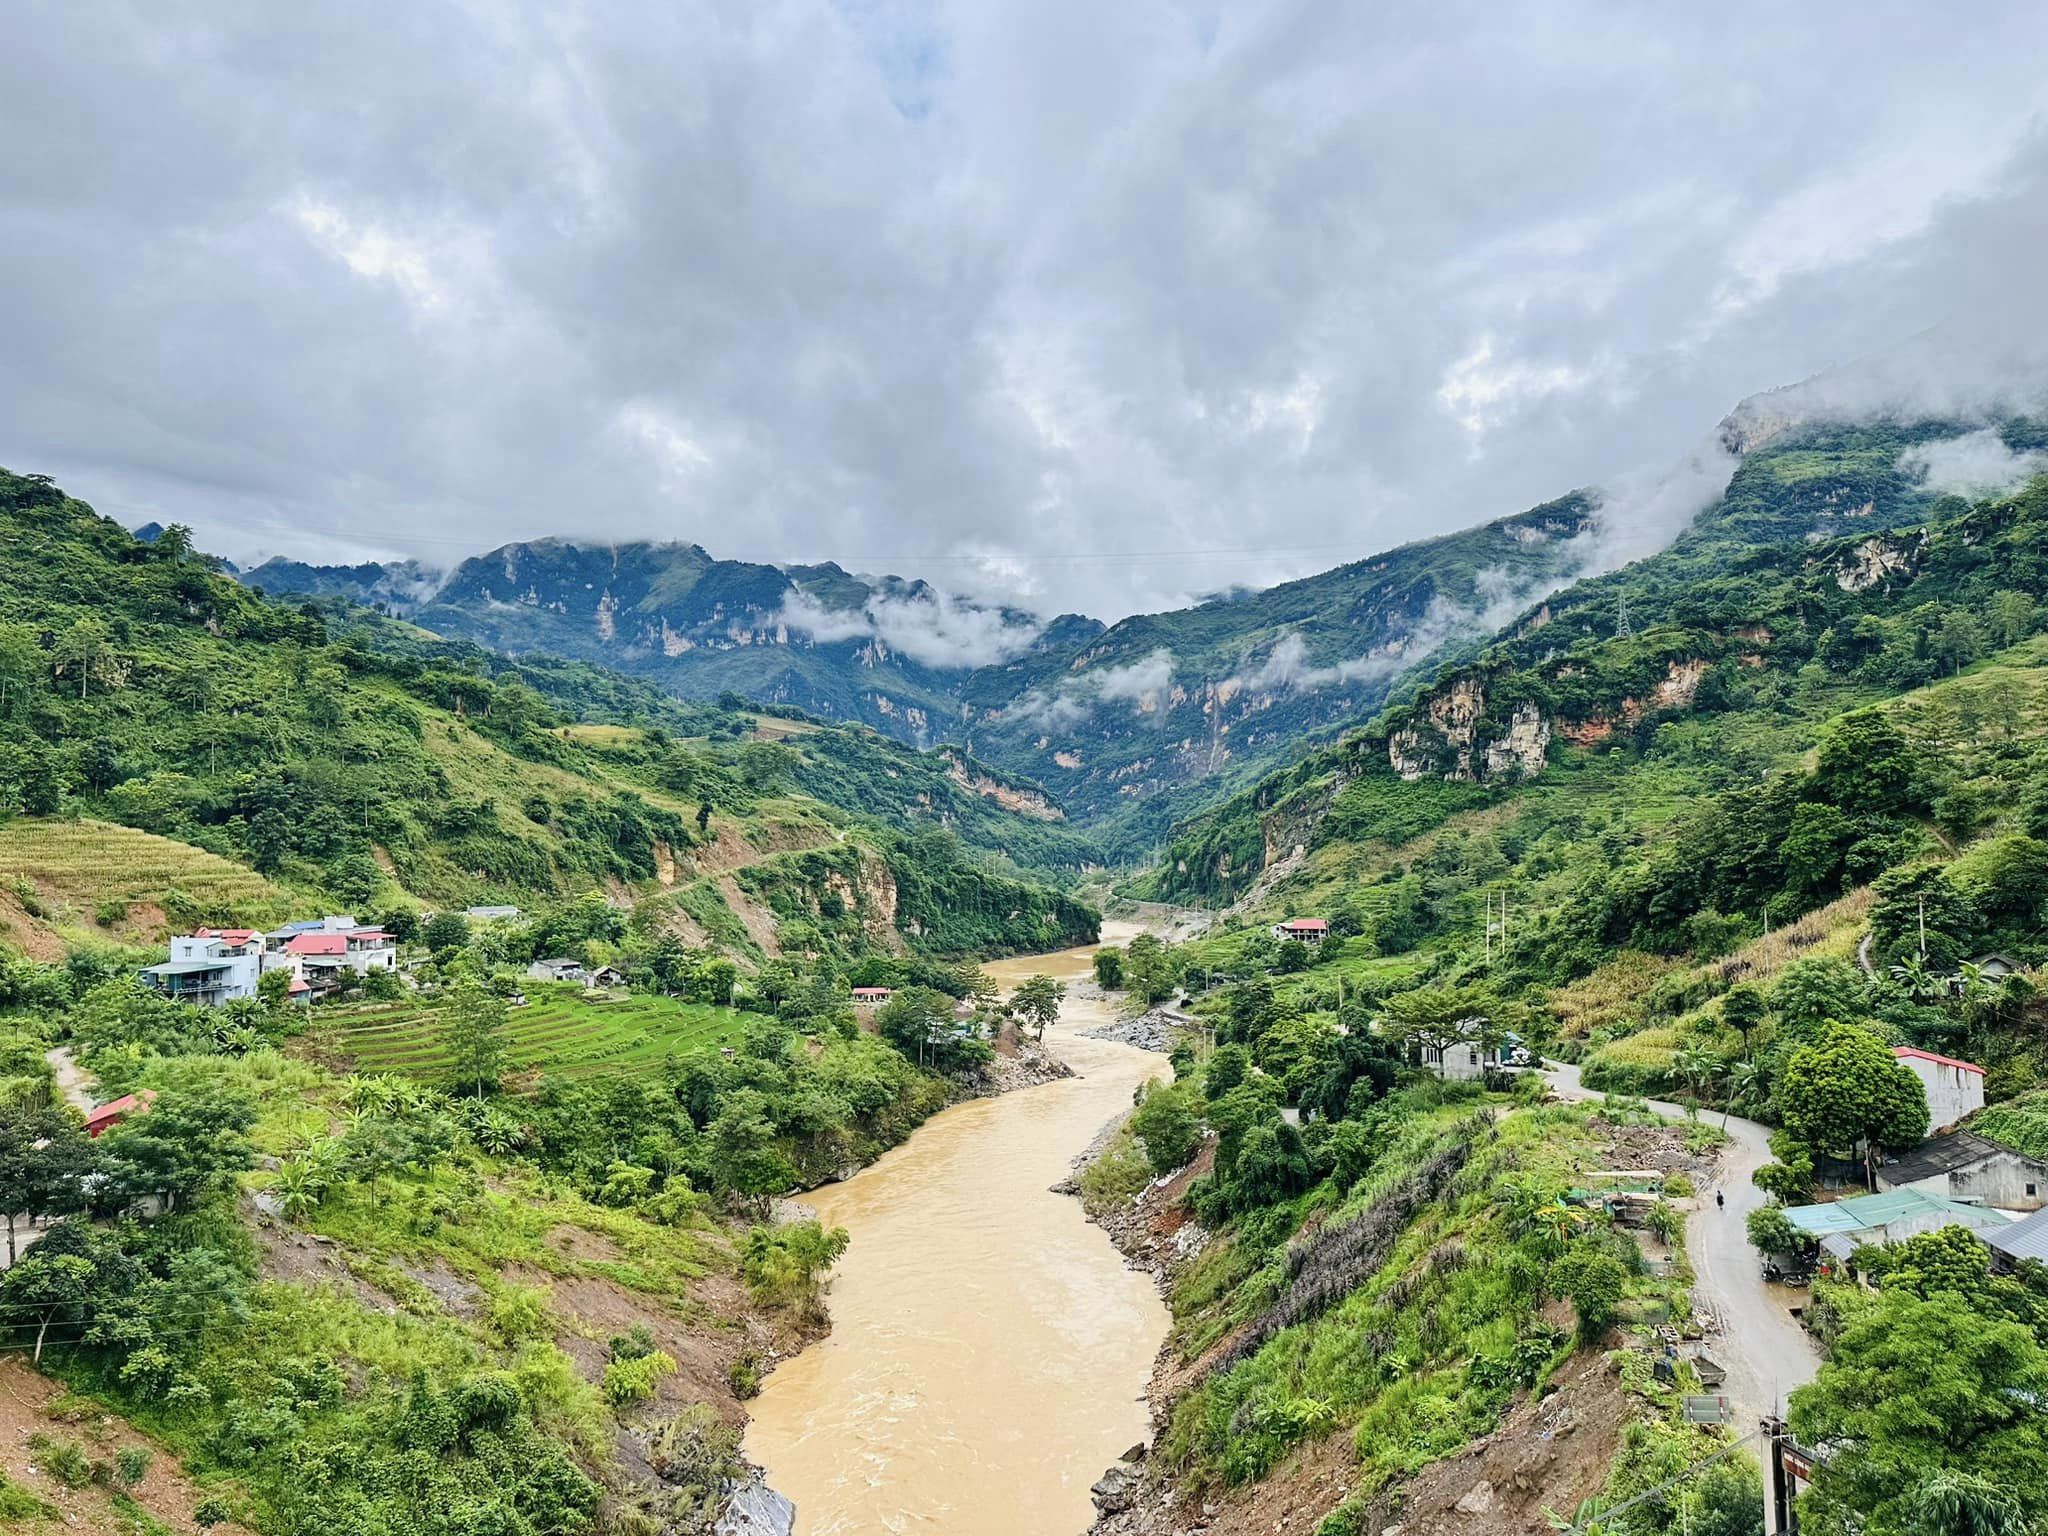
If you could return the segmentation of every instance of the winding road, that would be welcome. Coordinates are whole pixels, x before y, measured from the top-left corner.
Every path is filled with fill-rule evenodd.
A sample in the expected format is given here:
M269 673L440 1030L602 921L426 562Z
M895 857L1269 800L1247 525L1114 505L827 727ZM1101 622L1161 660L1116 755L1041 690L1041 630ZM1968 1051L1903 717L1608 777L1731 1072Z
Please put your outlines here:
M1768 1199L1752 1182L1751 1173L1771 1159L1768 1128L1751 1120L1731 1117L1725 1123L1730 1142L1721 1152L1717 1172L1718 1186L1727 1201L1724 1209L1705 1199L1687 1220L1686 1249L1695 1275L1694 1298L1698 1309L1712 1308L1719 1315L1720 1333L1710 1337L1708 1352L1728 1368L1728 1379L1722 1390L1731 1399L1736 1434L1750 1433L1766 1415L1782 1414L1790 1391L1812 1380L1820 1361L1814 1342L1790 1310L1803 1302L1804 1292L1765 1282L1746 1234L1746 1216ZM1561 1098L1596 1100L1605 1096L1583 1086L1577 1066L1547 1062L1544 1072ZM1688 1116L1683 1105L1648 1099L1650 1109L1679 1120ZM1716 1116L1706 1115L1706 1123L1719 1124Z

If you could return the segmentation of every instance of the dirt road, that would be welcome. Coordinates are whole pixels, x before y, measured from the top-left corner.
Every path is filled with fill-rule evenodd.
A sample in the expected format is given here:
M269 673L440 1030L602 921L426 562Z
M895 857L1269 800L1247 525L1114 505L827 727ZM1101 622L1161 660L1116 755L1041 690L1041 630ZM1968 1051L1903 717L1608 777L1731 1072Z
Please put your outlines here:
M1766 1126L1732 1116L1725 1124L1730 1143L1721 1153L1717 1173L1726 1208L1716 1208L1709 1190L1687 1222L1686 1245L1695 1276L1695 1303L1719 1312L1721 1333L1709 1339L1708 1353L1729 1368L1724 1392L1731 1399L1736 1433L1749 1433L1766 1414L1782 1413L1788 1393L1812 1380L1820 1360L1815 1344L1789 1309L1803 1303L1805 1292L1767 1283L1761 1278L1759 1258L1746 1239L1746 1216L1769 1198L1751 1182L1751 1173L1771 1159ZM1582 1086L1578 1067L1551 1063L1545 1072L1561 1097L1599 1100L1603 1095ZM1680 1120L1687 1116L1683 1106L1650 1099L1651 1109ZM1720 1125L1720 1116L1703 1114L1708 1124Z

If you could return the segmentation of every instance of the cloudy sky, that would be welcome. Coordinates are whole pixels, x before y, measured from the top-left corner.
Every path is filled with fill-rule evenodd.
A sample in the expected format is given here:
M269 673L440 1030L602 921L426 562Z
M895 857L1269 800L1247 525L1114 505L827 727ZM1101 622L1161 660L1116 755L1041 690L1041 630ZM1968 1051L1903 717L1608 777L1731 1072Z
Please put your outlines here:
M48 473L124 522L187 520L222 554L412 554L440 564L517 537L679 538L749 559L838 561L1113 617L1221 586L1297 575L1683 456L1738 399L1957 320L2039 312L2048 226L2048 12L2033 3L1804 5L1408 5L1192 0L423 0L388 6L236 0L16 0L0 82L0 464Z

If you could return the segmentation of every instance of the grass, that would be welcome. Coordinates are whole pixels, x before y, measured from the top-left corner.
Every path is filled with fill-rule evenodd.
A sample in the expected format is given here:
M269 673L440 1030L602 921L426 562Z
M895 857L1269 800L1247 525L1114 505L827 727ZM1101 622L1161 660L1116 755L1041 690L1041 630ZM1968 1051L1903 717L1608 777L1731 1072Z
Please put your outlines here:
M71 901L95 905L105 901L160 900L168 893L180 892L202 906L241 909L289 904L289 894L247 867L194 846L137 829L99 821L20 818L0 826L0 886L24 881L48 887Z
M571 1077L627 1071L650 1066L668 1057L713 1049L740 1039L747 1016L732 1010L653 996L633 996L616 1002L560 994L536 997L528 1006L512 1009L506 1036L509 1068L516 1073L541 1073ZM363 1071L400 1073L432 1081L445 1074L446 1063L437 1011L430 1005L410 1002L390 1005L365 1006L331 1014L320 1041Z

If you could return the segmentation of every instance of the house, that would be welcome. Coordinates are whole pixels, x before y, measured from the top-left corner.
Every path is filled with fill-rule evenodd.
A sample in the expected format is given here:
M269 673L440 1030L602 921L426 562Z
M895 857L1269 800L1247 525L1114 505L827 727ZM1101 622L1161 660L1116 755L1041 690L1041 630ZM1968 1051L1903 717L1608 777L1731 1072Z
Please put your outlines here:
M258 996L258 984L264 969L264 934L251 930L201 930L195 934L172 937L167 961L142 969L142 981L167 997L207 1007L218 1006L233 999Z
M588 974L580 961L565 957L555 957L535 961L528 966L526 974L533 979L549 982L571 982L584 985L588 980Z
M138 1092L125 1095L95 1107L85 1117L85 1130L88 1137L95 1139L112 1126L135 1114L147 1114L154 1104L155 1090L143 1089Z
M1984 1106L1984 1067L1973 1063L1908 1046L1896 1046L1891 1053L1921 1080L1930 1112L1930 1129L1937 1132L1953 1127L1968 1115Z
M599 967L589 972L585 984L590 987L613 988L625 988L628 984L627 978L623 972L609 965Z
M1275 938L1284 941L1292 939L1312 946L1321 944L1327 935L1329 926L1327 920L1319 918L1294 918L1275 924L1270 930Z
M1986 1205L2008 1210L2041 1210L2048 1187L2048 1165L1967 1131L1956 1131L1930 1138L1895 1159L1880 1164L1874 1172L1879 1191L1906 1189L1944 1199Z
M2001 982L2016 974L2023 968L2018 961L2003 953L1993 952L1979 957L1972 963L1982 978L1990 982Z
M1995 1210L1930 1195L1914 1189L1900 1189L1828 1203L1787 1207L1784 1212L1791 1225L1835 1257L1846 1259L1858 1245L1889 1243L1959 1224L1980 1235L2000 1230L2009 1224L2009 1218Z
M892 995L893 989L885 986L856 986L851 989L851 998L855 1008L874 1008L885 1004Z
M2003 1228L1981 1235L1994 1252L1993 1265L2001 1270L2009 1270L2026 1260L2048 1263L2048 1209L2044 1209Z

